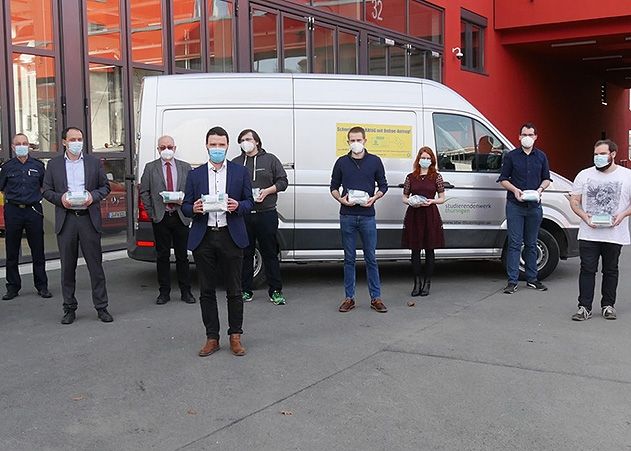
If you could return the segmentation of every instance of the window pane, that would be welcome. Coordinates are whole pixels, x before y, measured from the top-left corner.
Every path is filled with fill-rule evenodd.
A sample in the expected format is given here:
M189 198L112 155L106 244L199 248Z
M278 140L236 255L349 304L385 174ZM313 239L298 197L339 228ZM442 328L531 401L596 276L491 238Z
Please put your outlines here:
M233 30L234 20L232 12L234 9L233 1L215 0L209 3L209 21L208 25L209 33L209 72L231 72L235 71L234 60L234 49Z
M468 23L464 21L461 21L461 41L460 45L463 55L461 61L461 65L466 68L469 64L469 59L467 56L468 52L467 47L467 35Z
M312 72L317 73L326 73L330 74L335 73L335 63L334 30L329 28L316 26L313 32L313 38L314 58Z
M370 40L369 45L369 75L387 75L386 70L386 49L385 45L376 40Z
M475 156L475 150L474 135L472 127L472 120L466 117L450 114L433 114L436 149L438 155L439 169L446 168L450 168L459 171L472 171L472 162Z
M312 6L321 10L325 11L345 17L358 20L362 20L361 14L362 10L363 0L313 0Z
M426 60L427 64L426 74L426 78L436 81L441 82L442 80L442 56L433 56L432 52L428 51Z
M341 74L357 74L358 70L357 65L358 59L357 55L358 47L358 36L355 34L338 31L338 44L339 64L340 66L338 72Z
M194 70L202 70L201 47L201 30L200 26L201 22L201 5L199 0L180 0L173 3L174 26L173 31L173 36L175 51L175 63L176 67Z
M88 39L89 55L94 57L109 58L116 60L121 60L120 15L119 0L86 0L87 7L88 27Z
M252 72L278 72L279 68L277 38L277 15L269 12L253 9L252 12L252 41L253 63Z
M13 57L13 69L16 130L25 133L28 137L30 142L35 150L57 152L57 116L56 106L57 96L55 78L54 58L15 53Z
M370 22L376 25L404 33L406 32L406 0L366 0L366 21Z
M409 76L414 77L421 78L425 78L425 56L426 52L415 48L410 51L409 59L410 57L410 72Z
M306 39L307 25L304 21L285 17L283 21L284 57L284 72L299 73L305 73L309 72L307 57Z
M471 53L472 57L471 66L473 69L482 70L483 68L482 53L482 31L480 27L475 25L471 25Z
M103 151L122 151L125 137L122 92L121 68L116 66L95 64L90 64L89 71L90 106L91 118L92 150L96 152Z
M53 29L52 0L10 0L11 22L11 27L12 45L23 46L52 50L53 48Z
M163 66L162 25L162 19L161 0L131 0L130 4L131 16L131 36L132 58L133 62Z
M396 76L405 76L405 58L406 50L400 47L390 47L390 68L389 75Z
M134 121L135 130L138 131L138 122L140 110L140 101L142 82L145 76L150 76L159 75L163 72L158 71L135 68L133 68L133 78L132 82L133 90Z
M409 12L410 35L430 41L439 44L443 44L442 17L442 11L436 9L412 0L409 5L410 13Z
M484 125L479 122L474 120L474 126L475 136L477 143L477 153L474 162L474 169L478 171L489 172L499 172L501 169L502 158L505 151L505 147L500 139Z

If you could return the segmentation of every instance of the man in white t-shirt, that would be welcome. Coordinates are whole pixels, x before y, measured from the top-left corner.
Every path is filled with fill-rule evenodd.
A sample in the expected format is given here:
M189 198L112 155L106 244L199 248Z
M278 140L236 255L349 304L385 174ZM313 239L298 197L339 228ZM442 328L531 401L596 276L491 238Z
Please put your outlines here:
M594 145L594 166L581 171L575 179L570 200L571 208L582 220L579 227L579 252L581 263L579 282L578 311L572 316L572 320L581 321L590 319L595 285L595 276L600 258L602 261L601 309L603 318L611 320L616 320L615 304L619 270L618 263L622 246L630 244L628 217L631 213L631 170L614 164L617 146L612 140L599 140Z

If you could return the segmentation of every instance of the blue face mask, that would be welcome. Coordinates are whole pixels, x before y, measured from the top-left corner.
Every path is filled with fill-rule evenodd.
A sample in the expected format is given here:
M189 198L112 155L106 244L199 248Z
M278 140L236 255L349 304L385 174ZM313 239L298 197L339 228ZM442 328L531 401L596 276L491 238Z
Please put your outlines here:
M67 143L68 149L73 155L79 155L81 152L83 148L83 142L81 141L72 141Z
M421 168L426 169L430 167L431 165L431 160L429 159L421 159L419 160L420 166Z
M211 162L217 164L221 163L225 160L226 150L221 148L208 148L208 152L209 156Z
M28 145L16 145L15 148L15 152L16 156L21 157L27 156L28 155L29 147Z
M595 154L593 160L594 160L594 164L596 168L604 168L604 167L609 165L609 155L605 155Z

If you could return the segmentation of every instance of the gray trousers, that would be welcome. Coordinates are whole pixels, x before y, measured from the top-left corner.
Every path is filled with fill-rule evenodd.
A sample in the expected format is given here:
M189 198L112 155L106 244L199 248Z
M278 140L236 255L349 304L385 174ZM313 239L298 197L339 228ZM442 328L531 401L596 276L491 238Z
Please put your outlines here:
M78 216L72 213L68 213L62 229L57 237L61 263L61 280L64 311L76 311L78 303L75 296L76 280L76 272L79 247L80 247L88 269L91 283L93 305L98 310L108 306L105 276L102 265L101 235L95 229L88 215Z

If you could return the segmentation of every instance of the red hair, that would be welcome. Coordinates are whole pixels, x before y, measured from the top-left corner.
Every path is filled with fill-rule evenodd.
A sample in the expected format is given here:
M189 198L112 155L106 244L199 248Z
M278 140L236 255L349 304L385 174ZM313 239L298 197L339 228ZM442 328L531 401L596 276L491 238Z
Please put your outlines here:
M422 153L427 153L430 157L431 161L431 165L428 169L428 175L427 173L429 179L435 179L437 174L436 167L436 159L433 150L429 147L425 146L420 148L414 161L413 166L413 175L417 178L421 178L421 172L420 161Z

